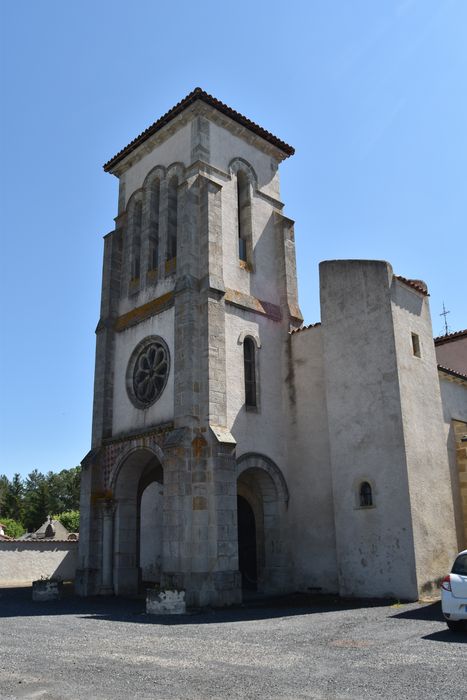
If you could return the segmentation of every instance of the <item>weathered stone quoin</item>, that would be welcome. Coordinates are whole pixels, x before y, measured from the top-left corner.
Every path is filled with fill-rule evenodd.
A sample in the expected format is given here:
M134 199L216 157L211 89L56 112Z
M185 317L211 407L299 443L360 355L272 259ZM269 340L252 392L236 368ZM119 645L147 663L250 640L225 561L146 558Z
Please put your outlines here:
M467 425L467 376L456 370L456 401L439 393L446 374L438 371L425 285L395 276L389 263L374 261L332 261L321 264L322 323L304 327L298 302L293 221L284 216L279 187L279 163L293 153L293 148L198 88L105 164L104 169L119 178L119 198L115 229L105 236L101 308L97 332L92 448L83 461L79 568L75 585L81 595L103 594L134 595L154 582L161 591L184 592L187 606L226 605L241 602L243 590L273 593L302 590L414 599L435 587L465 535L465 482L455 460L461 449L447 451L453 420Z

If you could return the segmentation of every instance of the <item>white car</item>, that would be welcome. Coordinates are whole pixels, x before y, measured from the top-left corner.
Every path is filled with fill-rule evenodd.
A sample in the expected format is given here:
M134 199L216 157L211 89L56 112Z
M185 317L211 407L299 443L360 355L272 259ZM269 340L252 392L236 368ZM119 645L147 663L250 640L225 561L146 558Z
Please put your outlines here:
M467 630L467 550L463 550L457 556L455 560L450 574L445 577L441 584L441 599L442 611L449 629L453 631L460 631L464 624Z

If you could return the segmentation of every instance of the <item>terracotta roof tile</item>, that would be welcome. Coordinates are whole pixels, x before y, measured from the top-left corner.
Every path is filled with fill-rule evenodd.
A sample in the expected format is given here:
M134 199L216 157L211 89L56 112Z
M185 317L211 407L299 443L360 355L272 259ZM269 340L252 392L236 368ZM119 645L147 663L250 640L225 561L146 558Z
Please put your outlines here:
M411 280L399 275L395 275L396 279L413 288L425 295L429 297L427 286L422 280Z
M304 330L316 327L321 326L321 322L315 322L317 323L305 325L299 328L294 329L289 332L290 336Z
M457 340L460 338L467 337L467 329L466 329L450 333L445 335L434 338L435 345L440 345L449 342Z
M462 379L467 380L467 375L460 372L456 370L442 366L443 365L438 364L438 370L439 370L451 375Z
M192 92L150 126L121 150L103 166L104 170L108 172L120 161L151 136L177 116L185 109L197 100L201 100L224 114L264 139L284 152L288 156L294 155L295 149L246 117L215 98L197 86Z

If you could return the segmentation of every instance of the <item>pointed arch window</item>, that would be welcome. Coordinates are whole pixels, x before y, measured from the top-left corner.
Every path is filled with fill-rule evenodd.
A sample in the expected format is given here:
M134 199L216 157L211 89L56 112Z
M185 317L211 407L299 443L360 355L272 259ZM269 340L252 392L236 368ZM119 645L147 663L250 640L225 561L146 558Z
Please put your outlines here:
M170 261L175 259L177 255L177 244L178 222L178 178L174 176L169 180L168 187L168 228L167 251L166 260Z
M368 507L373 506L373 497L372 488L369 482L364 481L360 484L359 495L359 503L360 507Z
M133 216L132 247L131 266L131 279L137 279L140 277L141 259L141 240L142 218L142 200L137 200L134 205Z
M159 222L160 200L160 179L156 178L151 185L150 194L150 223L149 244L149 248L148 271L156 271L158 267L159 247Z
M246 337L243 344L244 358L244 371L245 393L245 404L246 408L257 408L257 394L256 371L256 349L254 340L250 337Z

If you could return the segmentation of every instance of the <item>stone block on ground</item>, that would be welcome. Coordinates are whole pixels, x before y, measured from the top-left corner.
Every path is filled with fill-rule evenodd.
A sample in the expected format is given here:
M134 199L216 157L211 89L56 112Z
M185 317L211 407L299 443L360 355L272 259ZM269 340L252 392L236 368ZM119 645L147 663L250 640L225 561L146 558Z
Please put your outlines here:
M146 613L151 614L163 615L170 614L182 614L186 613L185 591L169 590L147 589L146 602Z
M61 597L62 583L61 581L41 580L33 581L32 590L32 600L41 602L44 601L57 600Z

